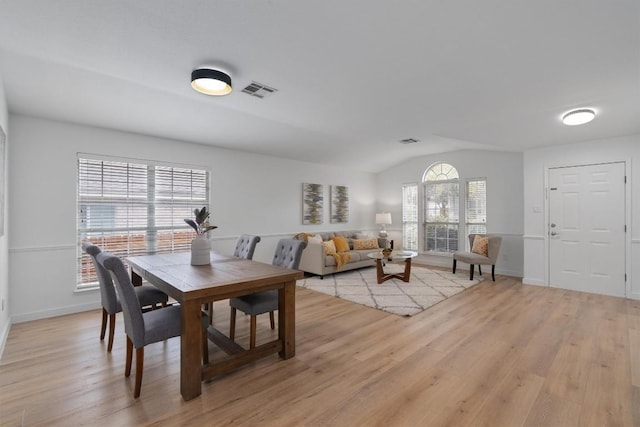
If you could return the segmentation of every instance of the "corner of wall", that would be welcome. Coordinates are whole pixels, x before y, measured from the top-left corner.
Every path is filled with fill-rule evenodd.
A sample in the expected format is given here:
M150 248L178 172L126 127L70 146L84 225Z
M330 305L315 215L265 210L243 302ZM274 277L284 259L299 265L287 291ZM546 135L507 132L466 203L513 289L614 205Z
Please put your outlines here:
M4 195L4 210L0 216L0 220L4 221L4 233L0 238L0 299L1 303L0 312L0 359L3 352L5 343L9 333L11 323L9 313L9 303L8 296L9 292L8 288L9 284L8 261L8 235L7 216L8 208L7 204L8 196L7 192L8 188L8 176L6 169L9 163L7 157L9 141L8 130L8 111L2 75L0 75L0 126L4 131L6 137L5 141L4 164L0 166L0 173L4 174L3 179L0 181L4 187L2 191Z

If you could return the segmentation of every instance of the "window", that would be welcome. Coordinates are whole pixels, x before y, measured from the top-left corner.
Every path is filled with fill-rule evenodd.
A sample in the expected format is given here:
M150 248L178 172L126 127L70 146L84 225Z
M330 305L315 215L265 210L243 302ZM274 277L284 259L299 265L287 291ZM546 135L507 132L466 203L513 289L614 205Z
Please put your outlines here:
M194 208L209 207L209 171L134 160L95 157L83 154L78 156L78 242L89 240L103 249L121 257L188 250L194 233L183 219L192 217ZM97 279L92 261L82 250L79 243L78 262L78 288L95 287Z
M430 167L425 174L423 179L424 201L424 247L425 251L448 253L458 250L459 206L459 176L457 171L452 165L445 163L439 163Z
M403 249L417 251L418 249L418 184L405 184L402 188L402 216L403 238Z
M469 179L466 184L466 212L465 216L466 220L466 235L472 234L486 234L486 178Z

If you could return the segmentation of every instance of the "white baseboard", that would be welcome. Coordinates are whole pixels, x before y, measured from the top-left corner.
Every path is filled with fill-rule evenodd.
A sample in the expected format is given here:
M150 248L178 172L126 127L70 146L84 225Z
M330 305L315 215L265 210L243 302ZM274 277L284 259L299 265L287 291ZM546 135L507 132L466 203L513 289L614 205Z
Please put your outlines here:
M524 283L522 284L531 285L542 286L547 287L548 285L544 280L528 278L524 277L522 281Z
M102 308L100 302L96 302L94 303L89 303L71 306L62 307L49 310L42 310L42 311L26 313L11 317L11 323L20 323L28 321L37 320L71 314Z

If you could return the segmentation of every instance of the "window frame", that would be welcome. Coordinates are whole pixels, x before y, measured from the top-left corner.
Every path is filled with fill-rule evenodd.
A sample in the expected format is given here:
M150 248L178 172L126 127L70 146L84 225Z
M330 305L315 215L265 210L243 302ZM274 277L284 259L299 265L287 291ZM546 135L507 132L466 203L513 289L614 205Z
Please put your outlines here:
M465 179L465 199L464 203L465 211L465 236L472 234L486 234L487 226L487 190L488 186L486 177L479 177L477 178L471 178ZM471 198L469 196L469 185L474 182L484 182L484 199L482 202L484 210L484 221L469 221L470 215L469 206ZM469 244L468 239L465 239L465 247Z
M419 251L419 242L420 204L419 187L418 183L408 183L402 185L402 238L403 244L402 248L406 250ZM410 189L415 192L415 204L412 206L406 203L406 189ZM415 209L415 213L407 212L409 208ZM415 215L415 221L407 219L409 217ZM411 245L409 241L414 241L416 245Z
M423 252L432 255L448 255L458 250L460 243L460 237L459 233L460 227L461 202L460 185L460 176L458 170L450 163L444 161L431 164L425 171L423 175L422 186L422 212ZM429 221L428 208L429 199L427 195L429 188L448 184L455 184L455 188L457 193L457 206L450 208L456 218L456 221ZM428 228L435 224L444 227L446 231L447 251L437 250L437 236L435 236L435 250L429 249L429 235ZM449 238L452 229L456 231L456 239ZM445 174L443 171L443 166L449 166L449 171ZM437 179L430 179L429 175L433 172ZM435 172L435 167L440 167L440 173ZM449 177L450 172L454 172L453 177ZM446 179L440 178L444 175Z
M210 167L109 156L77 152L76 190L77 273L76 290L94 289L99 287L91 258L81 248L82 241L89 241L121 257L151 253L166 253L187 250L194 235L191 228L184 222L184 218L190 218L195 207L209 206L211 198L211 174Z

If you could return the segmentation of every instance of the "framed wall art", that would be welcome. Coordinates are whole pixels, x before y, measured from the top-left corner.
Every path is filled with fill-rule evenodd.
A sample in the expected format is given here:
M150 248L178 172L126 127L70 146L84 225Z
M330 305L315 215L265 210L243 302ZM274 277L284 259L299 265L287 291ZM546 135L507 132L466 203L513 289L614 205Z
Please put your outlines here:
M331 206L330 223L347 223L349 216L349 208L348 187L335 185L331 187Z
M303 183L302 196L302 207L303 205L302 220L302 224L322 224L323 220L323 210L324 206L323 199L323 185L321 184Z

